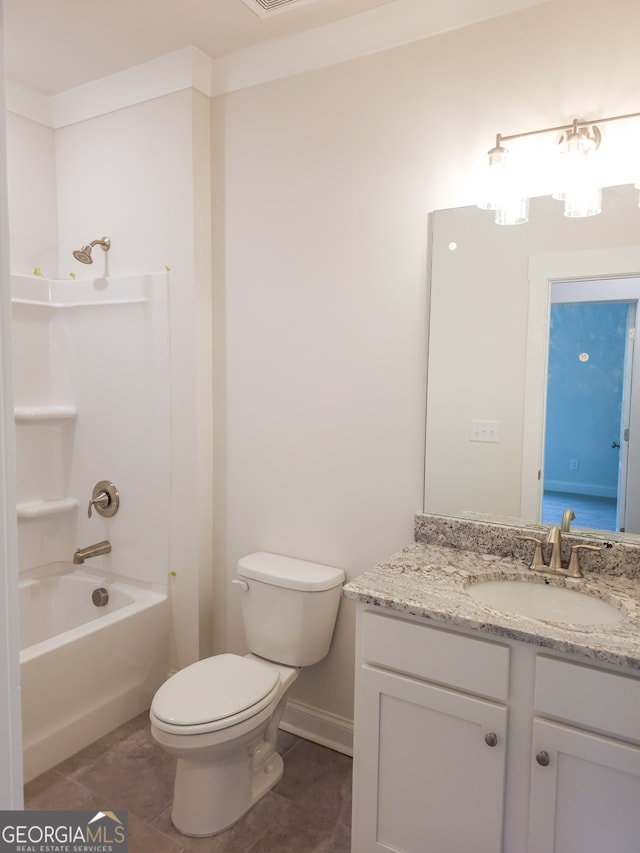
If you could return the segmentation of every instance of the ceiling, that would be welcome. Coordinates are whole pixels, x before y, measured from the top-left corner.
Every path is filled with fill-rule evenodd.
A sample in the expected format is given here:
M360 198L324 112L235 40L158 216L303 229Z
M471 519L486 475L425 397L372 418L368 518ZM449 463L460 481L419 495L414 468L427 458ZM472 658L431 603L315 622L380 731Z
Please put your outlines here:
M194 46L213 59L272 40L315 29L352 16L363 27L381 26L379 20L366 13L379 7L386 7L386 13L402 16L406 27L412 14L416 16L415 38L425 37L425 18L432 17L436 31L442 28L443 9L455 9L457 26L533 4L542 0L307 0L260 16L250 9L245 0L111 0L107 3L102 0L4 0L5 73L8 79L47 95L54 95L188 46Z
M390 0L314 0L260 17L241 0L111 0L107 3L96 0L4 0L5 70L9 79L48 95L58 93L190 45L195 46L213 59L251 45L313 28L385 3Z

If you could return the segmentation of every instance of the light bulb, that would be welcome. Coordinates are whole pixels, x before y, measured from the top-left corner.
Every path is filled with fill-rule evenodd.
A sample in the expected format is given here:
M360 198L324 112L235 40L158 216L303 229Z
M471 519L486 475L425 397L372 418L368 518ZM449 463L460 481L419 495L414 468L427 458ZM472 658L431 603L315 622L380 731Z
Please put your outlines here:
M498 135L495 147L488 152L489 162L484 198L478 205L481 209L496 211L495 222L503 225L521 224L528 221L528 199L524 198L518 189L518 182L508 158L508 150L501 143L501 139Z
M598 183L596 172L597 160L593 157L597 147L596 140L587 134L584 128L579 130L575 121L573 127L561 141L559 187L553 194L554 198L565 202L564 215L571 218L592 216L601 213L601 188Z
M485 210L495 210L499 207L508 183L508 150L499 144L499 137L496 146L488 152L489 161L485 179L485 185L483 189L483 197L478 203L478 207Z
M602 191L600 187L593 187L585 186L567 193L564 202L564 216L571 218L579 218L592 216L601 213L602 207Z
M529 213L529 199L525 198L514 198L508 199L504 199L502 206L496 209L495 222L500 225L514 225L523 224L528 221Z

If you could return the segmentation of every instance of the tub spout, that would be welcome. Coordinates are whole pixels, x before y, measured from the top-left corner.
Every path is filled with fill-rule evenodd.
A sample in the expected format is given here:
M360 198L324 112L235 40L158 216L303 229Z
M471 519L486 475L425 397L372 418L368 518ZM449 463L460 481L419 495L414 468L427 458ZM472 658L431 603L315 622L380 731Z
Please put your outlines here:
M110 553L112 549L111 544L107 539L96 544L83 548L77 549L74 554L73 559L73 564L83 564L86 559Z

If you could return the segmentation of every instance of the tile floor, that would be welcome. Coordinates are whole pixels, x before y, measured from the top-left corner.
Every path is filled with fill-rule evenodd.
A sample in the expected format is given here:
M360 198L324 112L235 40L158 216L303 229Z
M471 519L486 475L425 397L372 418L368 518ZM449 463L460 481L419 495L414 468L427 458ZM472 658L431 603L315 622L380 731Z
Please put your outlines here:
M25 809L127 809L128 813L130 853L347 853L350 849L351 758L281 731L279 749L285 764L284 778L234 826L221 834L208 838L190 838L180 835L171 825L170 814L174 769L174 761L157 746L150 735L148 716L146 712L25 785Z

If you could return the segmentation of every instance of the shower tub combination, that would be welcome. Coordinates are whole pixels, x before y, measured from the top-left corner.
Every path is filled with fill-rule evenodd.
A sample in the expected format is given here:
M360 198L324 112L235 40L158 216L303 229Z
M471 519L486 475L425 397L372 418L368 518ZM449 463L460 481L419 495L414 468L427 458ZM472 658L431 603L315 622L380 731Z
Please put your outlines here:
M168 635L169 613L166 588L156 584L144 584L108 574L81 569L70 563L56 563L22 573L19 583L21 636L20 666L23 715L23 748L25 781L30 780L149 707L153 694L165 679L168 669ZM108 602L99 607L104 598L104 588L108 593Z
M21 598L21 665L24 771L28 781L149 707L153 694L167 677L170 620L167 593L171 491L171 423L168 272L62 280L12 274L11 278L18 538L18 585ZM97 475L116 476L123 503L116 521L91 519L79 509L87 506ZM80 566L69 561L79 545L108 539L114 550ZM107 251L111 243L105 236L77 250L76 259L88 264L92 249ZM110 600L102 607L99 594L92 603L92 592L105 587Z

